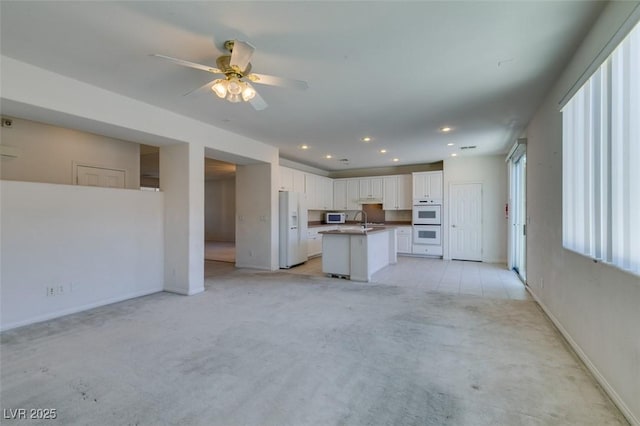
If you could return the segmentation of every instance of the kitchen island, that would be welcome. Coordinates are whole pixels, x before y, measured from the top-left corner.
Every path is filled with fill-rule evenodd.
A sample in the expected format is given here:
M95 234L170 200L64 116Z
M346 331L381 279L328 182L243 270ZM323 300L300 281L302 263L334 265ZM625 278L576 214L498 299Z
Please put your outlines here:
M356 281L369 282L374 273L388 265L397 263L396 244L396 229L391 227L378 227L366 228L353 226L334 230L319 232L323 235L322 244L322 272L330 275L347 278Z

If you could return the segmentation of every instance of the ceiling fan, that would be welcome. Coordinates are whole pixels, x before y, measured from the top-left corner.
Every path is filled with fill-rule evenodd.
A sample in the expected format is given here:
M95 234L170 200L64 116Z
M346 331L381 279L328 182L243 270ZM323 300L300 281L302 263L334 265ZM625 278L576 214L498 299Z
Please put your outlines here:
M257 110L264 110L268 105L253 87L251 83L253 83L305 90L309 85L304 81L285 78L262 74L251 73L252 66L250 60L255 49L252 45L246 42L237 40L226 40L223 47L230 53L218 57L216 61L217 68L159 54L151 55L168 60L180 65L197 69L215 74L223 74L223 78L212 80L194 91L209 87L219 97L235 103L242 101L248 102Z

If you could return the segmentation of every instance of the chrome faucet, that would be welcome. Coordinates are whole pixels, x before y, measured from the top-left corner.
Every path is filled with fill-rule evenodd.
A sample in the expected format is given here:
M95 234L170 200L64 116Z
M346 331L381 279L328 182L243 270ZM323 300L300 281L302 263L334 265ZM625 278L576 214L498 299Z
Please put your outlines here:
M363 220L362 227L365 228L367 227L367 215L365 211L364 210L360 210L355 213L353 219L355 221L358 214L359 213L363 214L361 215Z

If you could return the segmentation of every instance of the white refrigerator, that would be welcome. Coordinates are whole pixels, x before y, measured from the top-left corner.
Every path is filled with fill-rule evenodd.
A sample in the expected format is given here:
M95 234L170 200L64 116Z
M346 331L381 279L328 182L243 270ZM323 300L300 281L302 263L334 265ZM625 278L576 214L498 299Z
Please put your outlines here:
M279 264L280 268L288 268L308 261L307 244L307 226L308 216L304 198L304 194L297 192L279 192L279 226L280 232L279 243Z

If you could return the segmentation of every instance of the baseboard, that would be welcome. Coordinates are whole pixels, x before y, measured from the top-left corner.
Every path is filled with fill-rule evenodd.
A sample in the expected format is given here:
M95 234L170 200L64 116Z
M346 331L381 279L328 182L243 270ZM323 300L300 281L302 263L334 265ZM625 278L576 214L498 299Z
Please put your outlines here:
M630 410L622 399L599 371L579 345L575 342L571 336L558 320L541 301L528 285L524 286L534 299L570 346L592 374L603 389L613 402L620 410L627 420L634 426L640 426L640 419Z
M163 288L141 291L105 300L62 310L36 317L27 320L19 321L7 324L2 324L0 327L0 331L5 331L16 328L62 317L68 315L77 313L91 309L139 297L145 296L163 291Z

